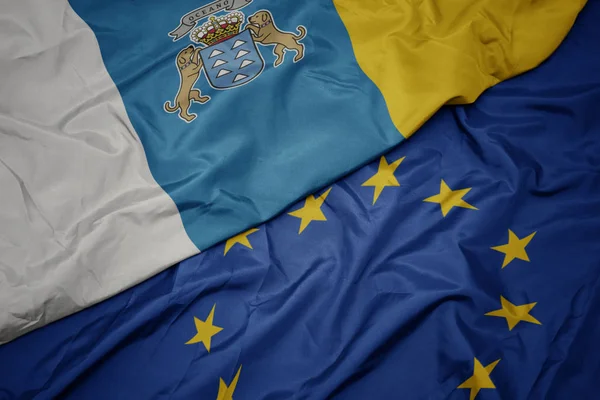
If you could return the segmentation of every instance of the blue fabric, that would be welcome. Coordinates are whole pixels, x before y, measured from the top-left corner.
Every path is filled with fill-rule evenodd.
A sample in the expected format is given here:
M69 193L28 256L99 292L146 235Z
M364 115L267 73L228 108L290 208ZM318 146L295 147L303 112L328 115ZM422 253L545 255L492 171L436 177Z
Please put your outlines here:
M304 26L308 32L301 42L305 47L304 59L293 62L295 53L288 51L282 64L275 68L273 46L258 46L266 66L260 75L247 84L226 90L213 90L202 73L195 86L212 99L205 104L193 103L189 110L198 116L190 124L163 110L163 105L177 94L180 80L175 60L179 51L192 43L188 35L174 43L168 33L178 26L181 16L204 4L195 0L162 1L70 0L72 7L96 34L105 65L121 95L129 117L143 145L153 177L177 204L187 234L200 250L273 216L310 191L333 181L400 142L403 138L391 121L382 95L357 64L347 32L331 1L325 0L305 2L273 0L254 1L240 10L247 17L262 8L270 10L279 29L298 34L297 27Z
M600 36L600 3L591 1L558 51L538 69L489 89L473 106L444 108L415 136L385 156L390 163L406 156L395 172L401 187L386 187L373 206L373 187L361 186L377 171L378 161L334 184L321 208L327 221L313 221L298 235L299 219L284 213L247 237L253 249L235 243L226 254L222 243L105 302L36 331L0 347L0 398L131 399L216 399L221 380L229 386L242 365L233 399L469 399L470 390L457 388L473 374L475 357L484 367L500 359L490 377L496 388L481 389L476 399L595 399L600 388L600 343L600 263L600 54L593 49ZM504 318L484 315L500 308L500 295L517 305L536 302L531 314L542 325L521 321L510 331ZM422 201L439 192L441 178L453 189L472 188L463 198L478 210L455 207L443 218L439 204ZM530 261L515 259L502 269L504 255L490 248L507 243L509 228L520 238L537 231L526 249ZM223 329L213 337L210 353L202 343L186 344L196 333L193 317L205 320L215 304L214 324ZM305 205L302 201L288 209L289 213Z

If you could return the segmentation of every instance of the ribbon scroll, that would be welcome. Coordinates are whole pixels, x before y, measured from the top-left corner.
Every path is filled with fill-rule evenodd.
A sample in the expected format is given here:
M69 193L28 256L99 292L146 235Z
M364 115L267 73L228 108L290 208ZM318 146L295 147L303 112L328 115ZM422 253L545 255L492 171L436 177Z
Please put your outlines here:
M252 0L216 0L211 3L196 9L186 14L181 18L180 25L168 34L173 37L173 41L177 41L193 29L198 21L210 15L222 10L231 11L239 9L244 7L252 2Z

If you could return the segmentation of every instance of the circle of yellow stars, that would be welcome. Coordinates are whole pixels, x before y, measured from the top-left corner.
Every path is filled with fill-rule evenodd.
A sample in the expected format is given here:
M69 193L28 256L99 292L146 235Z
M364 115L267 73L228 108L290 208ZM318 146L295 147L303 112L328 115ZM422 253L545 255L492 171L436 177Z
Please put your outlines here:
M376 173L364 182L361 186L366 187L373 187L373 196L372 205L375 205L386 187L400 187L400 183L395 175L396 171L406 157L402 157L390 163L386 158L382 156ZM479 210L464 199L472 188L453 189L441 178L439 193L426 198L422 201L429 203L439 204L442 217L446 217L454 208L461 208L471 210ZM536 302L519 305L514 304L500 295L500 308L483 314L487 316L504 318L510 332L521 322L526 322L537 325L542 323L529 313L536 306ZM328 221L321 208L333 188L328 188L320 196L310 195L306 198L303 206L287 214L300 220L298 235L302 234L312 222ZM501 360L494 361L485 366L475 357L473 367L473 375L459 385L456 389L470 389L469 400L474 400L482 389L496 389L490 375ZM508 243L490 248L505 255L500 269L505 268L515 260L530 261L526 248L537 233L536 231L522 238L518 237L513 231L508 229ZM194 317L196 334L184 344L202 343L209 354L211 350L211 339L224 329L214 324L214 317L216 305L215 303L205 320ZM225 242L224 249L224 256L238 244L251 250L253 249L249 237L252 233L259 232L259 228L253 228L232 237ZM220 377L217 400L232 400L241 372L241 364L228 386Z

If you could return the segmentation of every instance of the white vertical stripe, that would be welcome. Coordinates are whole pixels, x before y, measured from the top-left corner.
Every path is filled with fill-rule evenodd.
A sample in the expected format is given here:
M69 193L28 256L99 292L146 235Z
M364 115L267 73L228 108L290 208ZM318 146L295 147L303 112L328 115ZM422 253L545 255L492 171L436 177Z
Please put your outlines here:
M66 0L1 0L0 24L0 124L0 344L26 332L81 309L117 293L198 252L186 234L179 214L172 200L152 178L140 141L129 120L117 89L104 67L96 38L90 29L73 11Z

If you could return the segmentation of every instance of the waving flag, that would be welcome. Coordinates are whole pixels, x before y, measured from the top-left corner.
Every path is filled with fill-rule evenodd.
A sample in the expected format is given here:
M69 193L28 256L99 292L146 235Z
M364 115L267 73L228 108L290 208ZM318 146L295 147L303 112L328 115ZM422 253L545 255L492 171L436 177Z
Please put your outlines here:
M288 208L281 216L237 235L119 295L0 347L0 394L4 398L104 399L108 398L235 399L478 399L595 399L598 392L599 319L600 155L600 53L594 52L591 38L600 37L600 3L589 3L562 47L541 68L492 88L473 105L442 109L415 137L339 182L329 185Z
M23 333L109 297L210 246L270 218L301 197L329 183L401 142L445 102L469 102L490 85L536 66L558 46L585 2L556 0L450 2L439 8L431 2L348 1L202 0L159 1L83 0L21 0L3 3L2 28L5 39L0 50L2 98L0 105L0 176L3 210L0 215L0 342L6 342Z

